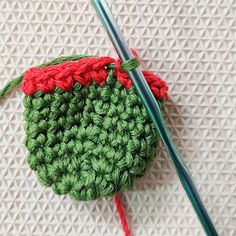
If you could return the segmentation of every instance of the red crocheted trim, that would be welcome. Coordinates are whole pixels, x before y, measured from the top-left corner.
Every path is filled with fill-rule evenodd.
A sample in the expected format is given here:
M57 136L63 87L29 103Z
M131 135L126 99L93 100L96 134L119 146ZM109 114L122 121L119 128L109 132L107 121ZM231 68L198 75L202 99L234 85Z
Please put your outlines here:
M121 60L116 60L110 57L101 57L99 58L87 58L81 59L77 61L69 61L56 65L51 65L47 67L43 68L32 68L27 71L24 75L24 80L22 84L22 89L25 94L32 96L35 92L39 91L48 92L53 92L56 86L65 91L72 91L73 87L76 82L88 87L93 81L102 86L105 84L108 75L107 64L115 63L116 68L114 72L117 77L118 81L127 89L132 88L132 82L128 74L121 69ZM157 76L152 73L147 71L143 71L144 76L152 91L155 97L160 100L167 99L167 92L168 88L165 82Z

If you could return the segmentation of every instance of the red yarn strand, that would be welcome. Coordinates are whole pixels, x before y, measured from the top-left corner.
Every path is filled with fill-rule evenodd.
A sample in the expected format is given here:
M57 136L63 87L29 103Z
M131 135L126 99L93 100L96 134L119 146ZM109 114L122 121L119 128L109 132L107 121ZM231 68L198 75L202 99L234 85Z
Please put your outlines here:
M121 195L120 193L118 194L114 197L114 199L116 206L118 214L119 214L120 220L122 224L123 230L125 234L125 236L131 236L131 234L127 221L124 211L121 200Z
M57 86L64 91L72 91L73 87L75 83L79 83L84 86L88 87L93 81L101 86L105 84L108 74L107 65L114 63L116 67L114 73L121 85L123 85L126 89L130 89L132 86L132 82L127 72L123 71L121 67L121 63L122 63L120 59L116 60L110 57L101 57L99 58L87 58L81 59L77 61L67 61L63 63L57 65L53 65L43 68L32 68L27 71L24 75L24 79L22 85L22 89L25 94L32 96L35 92L39 91L48 92L53 92ZM156 99L165 100L167 99L167 92L168 88L165 82L160 79L159 77L152 73L147 71L143 71L143 74L153 93Z

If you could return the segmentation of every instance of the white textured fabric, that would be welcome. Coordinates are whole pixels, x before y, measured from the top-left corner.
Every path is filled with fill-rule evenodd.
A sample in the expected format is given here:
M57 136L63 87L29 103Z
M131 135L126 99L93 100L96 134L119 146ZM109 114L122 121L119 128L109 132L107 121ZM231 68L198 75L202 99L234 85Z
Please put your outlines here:
M186 164L193 175L212 218L215 223L220 235L236 235L236 27L236 0L225 0L119 0L109 1L130 46L136 49L142 59L144 68L156 73L168 82L170 98L166 118L178 147L183 154ZM17 89L0 102L0 235L14 236L23 235L42 235L119 236L123 235L112 197L88 203L70 201L69 197L57 196L50 189L46 189L38 183L35 173L31 171L26 162L27 151L24 144L22 91ZM0 87L26 69L58 56L74 54L107 55L115 56L115 52L92 7L89 0L44 0L40 1L22 0L0 0ZM125 194L123 199L129 223L134 236L164 236L197 236L205 234L164 151L160 151L150 172L135 184L134 190Z

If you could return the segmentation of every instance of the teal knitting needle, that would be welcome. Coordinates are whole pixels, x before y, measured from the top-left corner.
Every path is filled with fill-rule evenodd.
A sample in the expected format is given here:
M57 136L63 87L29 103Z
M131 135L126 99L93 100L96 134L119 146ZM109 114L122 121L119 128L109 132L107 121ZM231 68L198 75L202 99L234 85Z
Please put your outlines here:
M168 153L169 157L173 164L181 182L198 217L207 235L212 236L218 236L217 232L203 203L195 186L193 179L191 175L187 169L182 159L181 155L177 149L171 137L167 127L164 120L162 113L159 106L146 81L139 67L129 72L130 77L140 97L152 120L165 146ZM112 42L118 54L123 62L124 62L133 58L133 55L129 47L128 47L120 30L105 0L92 0L92 3L96 10L98 15Z

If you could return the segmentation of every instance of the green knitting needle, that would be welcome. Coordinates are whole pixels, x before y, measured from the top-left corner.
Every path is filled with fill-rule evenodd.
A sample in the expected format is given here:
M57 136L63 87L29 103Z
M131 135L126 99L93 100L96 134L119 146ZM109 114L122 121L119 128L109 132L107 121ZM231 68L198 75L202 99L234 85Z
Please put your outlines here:
M182 159L181 155L177 149L171 137L167 127L164 120L162 113L159 106L146 81L139 67L128 73L139 95L151 118L165 146L171 160L175 168L181 182L203 227L207 235L212 236L218 236L217 232L212 222L202 201L196 188L191 175L187 169ZM130 49L127 45L121 32L105 0L92 0L92 3L96 10L98 15L104 26L116 50L120 57L123 62L130 60L134 57Z

